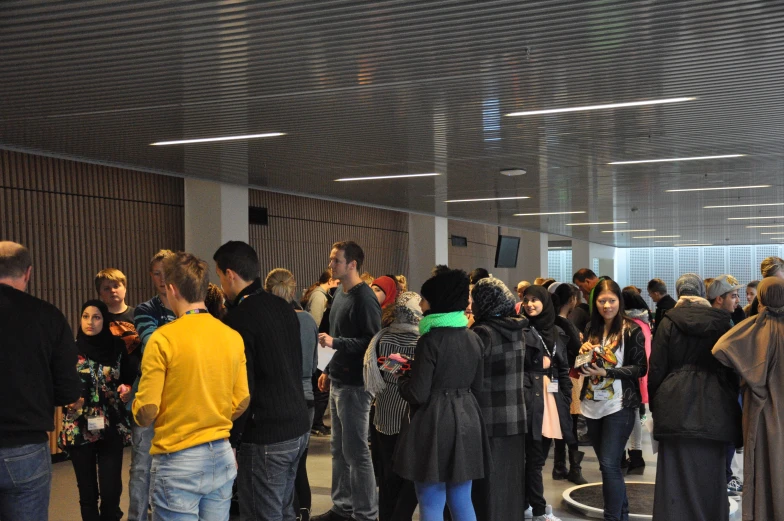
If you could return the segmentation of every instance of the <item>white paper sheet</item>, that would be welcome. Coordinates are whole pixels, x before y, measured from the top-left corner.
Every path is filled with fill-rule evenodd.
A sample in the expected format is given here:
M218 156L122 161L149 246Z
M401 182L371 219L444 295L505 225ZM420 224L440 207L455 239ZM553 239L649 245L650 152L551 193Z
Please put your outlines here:
M318 362L317 366L319 370L324 371L324 370L332 358L336 350L328 347L318 346Z

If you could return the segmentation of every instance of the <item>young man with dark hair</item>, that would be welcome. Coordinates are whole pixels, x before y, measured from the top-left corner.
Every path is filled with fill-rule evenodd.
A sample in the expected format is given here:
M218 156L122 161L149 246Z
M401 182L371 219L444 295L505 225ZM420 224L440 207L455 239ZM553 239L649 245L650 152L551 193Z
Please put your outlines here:
M675 307L676 301L668 293L668 289L664 281L655 277L654 279L650 280L647 286L648 295L656 305L653 331L655 334L655 328L660 324L662 319L667 311Z
M147 343L140 386L132 407L134 418L139 425L147 426L157 419L152 445L151 492L153 519L164 521L181 519L186 515L195 519L228 519L233 482L236 476L236 462L228 439L233 421L248 407L249 395L243 342L241 336L208 313L204 302L209 282L207 263L188 253L178 252L163 259L168 301L179 320L155 330Z
M133 421L131 425L132 444L129 486L129 504L128 521L146 521L149 502L151 456L150 452L154 433L154 423L143 427ZM134 311L134 324L140 340L139 355L142 359L147 344L153 333L160 327L175 320L176 316L169 306L163 268L163 259L174 253L166 248L156 253L150 261L149 273L157 294L147 301L136 307ZM138 388L141 376L141 366L139 375L134 383L127 402L129 412Z
M351 241L334 243L330 255L330 266L334 277L342 282L336 291L330 314L330 334L320 333L319 338L320 345L336 349L335 353L318 383L322 391L330 390L330 407L332 422L331 452L332 456L332 509L324 514L314 517L312 521L345 521L351 519L362 521L376 520L378 513L378 500L371 454L367 443L372 396L364 389L363 370L364 356L371 339L381 328L381 307L371 288L362 282L359 275L365 255L357 244Z
M237 482L241 518L271 521L294 519L293 495L295 477L299 461L306 448L311 424L301 380L302 372L302 354L299 319L290 303L265 291L259 278L260 270L258 257L251 245L238 241L229 241L215 252L216 271L227 300L226 324L240 334L244 342L251 399L248 411L235 421L231 436L232 446L240 445L238 456L239 474Z
M5 373L0 382L0 394L2 401L0 408L0 511L0 519L19 521L46 521L48 517L51 483L51 458L47 433L54 430L54 407L73 404L80 399L81 383L76 369L77 351L71 330L63 314L54 306L26 293L32 270L32 260L29 252L23 245L3 240L0 244L0 330L2 334L2 348L0 352L0 363Z

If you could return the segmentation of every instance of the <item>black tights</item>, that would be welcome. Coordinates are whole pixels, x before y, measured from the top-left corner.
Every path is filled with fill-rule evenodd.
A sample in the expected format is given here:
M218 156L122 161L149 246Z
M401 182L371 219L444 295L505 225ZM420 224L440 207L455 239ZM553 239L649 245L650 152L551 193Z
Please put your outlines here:
M99 441L75 447L69 449L72 464L76 475L79 492L79 499L82 521L115 521L118 514L122 489L122 472L123 444L122 437L111 427L106 429L105 438ZM100 496L100 514L98 503Z

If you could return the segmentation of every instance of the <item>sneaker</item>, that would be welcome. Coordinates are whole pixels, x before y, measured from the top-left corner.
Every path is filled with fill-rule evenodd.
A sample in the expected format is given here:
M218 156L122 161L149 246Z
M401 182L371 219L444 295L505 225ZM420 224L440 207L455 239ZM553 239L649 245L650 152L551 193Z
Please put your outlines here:
M525 510L524 515L524 519L533 519L532 507L530 506Z
M349 521L353 518L342 516L338 514L331 510L330 510L325 513L314 517L310 517L311 521Z
M730 495L742 495L743 489L743 485L740 480L740 479L733 475L727 485L727 490Z
M331 434L331 430L329 427L325 426L321 426L315 427L311 429L311 435L319 437L324 436L330 436Z

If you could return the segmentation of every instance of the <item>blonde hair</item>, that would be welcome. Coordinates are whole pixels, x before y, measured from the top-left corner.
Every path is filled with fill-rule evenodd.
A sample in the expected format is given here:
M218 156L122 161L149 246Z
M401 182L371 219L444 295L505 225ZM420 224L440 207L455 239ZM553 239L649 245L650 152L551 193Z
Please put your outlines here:
M784 269L784 260L779 257L771 256L763 260L761 264L761 273L763 277L769 277L777 274L780 270Z
M183 299L190 303L201 302L205 300L208 291L209 281L209 272L207 263L190 253L178 252L163 257L163 267L166 284L175 286Z
M281 268L276 268L269 272L265 280L264 287L266 291L285 300L287 302L293 302L296 291L296 281L293 274L288 270Z
M96 290L99 294L101 286L104 281L110 281L117 282L127 288L127 278L119 269L113 268L107 268L98 272L95 277L94 282Z
M523 280L518 283L516 287L516 290L519 291L528 287L532 285L531 284L529 281Z
M375 279L369 272L365 272L360 275L361 280L367 284L368 286L372 286L372 284Z
M397 275L395 278L398 284L399 288L398 287L399 293L402 293L408 291L408 288L407 279L404 275L400 274L402 275Z
M149 270L152 272L156 263L163 261L163 259L170 255L173 255L174 252L168 249L161 249L153 256L150 262L150 266Z

